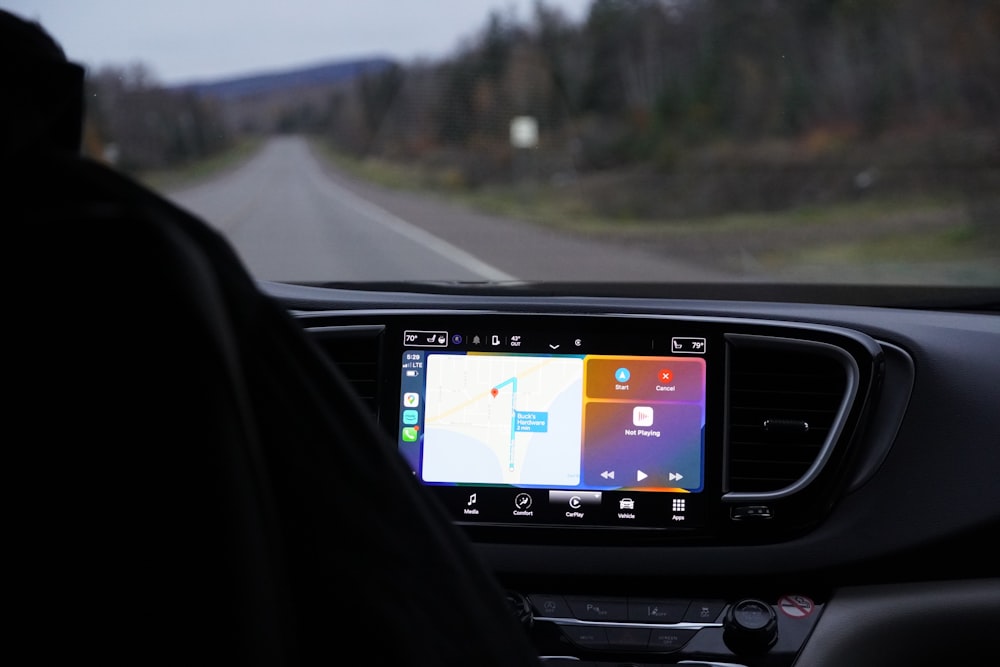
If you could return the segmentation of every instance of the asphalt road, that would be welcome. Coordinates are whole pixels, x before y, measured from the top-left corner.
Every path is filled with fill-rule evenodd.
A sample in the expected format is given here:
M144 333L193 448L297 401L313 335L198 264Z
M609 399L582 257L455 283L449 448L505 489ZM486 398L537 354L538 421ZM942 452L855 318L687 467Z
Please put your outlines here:
M429 196L380 188L353 180L317 160L302 137L277 137L269 140L253 158L238 168L195 187L167 194L173 201L207 220L229 239L252 274L257 279L293 282L359 281L691 281L719 279L719 275L702 268L631 247L612 245L559 233L522 222L481 214Z

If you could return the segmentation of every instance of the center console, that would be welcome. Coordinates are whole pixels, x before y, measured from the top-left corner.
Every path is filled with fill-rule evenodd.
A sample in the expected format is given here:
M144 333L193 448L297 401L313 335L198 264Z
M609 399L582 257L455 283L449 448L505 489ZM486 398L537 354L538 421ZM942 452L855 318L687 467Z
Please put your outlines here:
M734 318L627 314L521 313L458 311L354 312L342 318L334 314L302 318L309 330L354 381L418 481L437 497L448 515L476 544L516 551L572 547L616 550L634 556L627 548L733 548L774 544L806 535L821 522L848 481L845 475L883 374L883 348L874 340L855 331L811 324ZM823 609L823 592L742 587L730 589L700 587L696 582L671 591L630 581L624 560L614 577L573 579L573 564L544 559L556 577L508 579L512 609L552 664L675 664L682 661L768 665L790 665Z

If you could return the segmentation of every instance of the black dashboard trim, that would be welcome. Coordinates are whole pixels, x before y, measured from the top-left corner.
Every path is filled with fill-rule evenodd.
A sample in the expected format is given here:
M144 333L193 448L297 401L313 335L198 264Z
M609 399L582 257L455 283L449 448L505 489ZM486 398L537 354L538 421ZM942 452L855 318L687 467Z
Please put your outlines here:
M922 583L841 588L833 594L796 663L803 665L877 665L881 667L910 667L917 665L995 664L997 654L993 638L996 622L1000 617L1000 578L965 581L934 581Z

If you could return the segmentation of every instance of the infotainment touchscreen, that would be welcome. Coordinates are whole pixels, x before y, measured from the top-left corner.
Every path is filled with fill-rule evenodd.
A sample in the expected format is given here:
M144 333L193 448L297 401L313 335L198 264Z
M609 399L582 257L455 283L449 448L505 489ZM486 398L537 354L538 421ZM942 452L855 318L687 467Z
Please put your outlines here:
M689 528L698 522L697 494L703 491L705 470L706 362L702 353L654 356L544 352L472 350L457 337L439 349L404 349L401 358L398 444L420 483L433 487L459 522L533 525ZM428 341L435 332L417 332Z

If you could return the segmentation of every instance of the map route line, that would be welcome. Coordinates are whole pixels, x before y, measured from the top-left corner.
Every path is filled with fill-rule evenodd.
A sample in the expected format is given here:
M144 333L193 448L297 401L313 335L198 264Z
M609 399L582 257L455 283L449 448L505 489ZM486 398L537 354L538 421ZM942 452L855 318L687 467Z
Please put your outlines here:
M495 398L503 387L511 384L511 411L510 434L508 454L508 470L513 471L515 466L514 457L516 426L517 406L516 408L517 390L517 376L514 376L494 386L491 390L491 395Z

